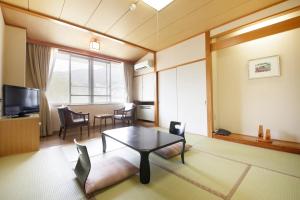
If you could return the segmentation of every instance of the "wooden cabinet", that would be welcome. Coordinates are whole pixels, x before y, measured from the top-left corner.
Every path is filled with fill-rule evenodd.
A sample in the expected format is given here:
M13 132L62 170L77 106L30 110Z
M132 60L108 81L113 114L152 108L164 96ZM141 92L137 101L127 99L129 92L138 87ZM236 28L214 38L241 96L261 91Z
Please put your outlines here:
M40 121L38 115L33 115L28 117L14 118L0 118L0 156L4 156L7 155L27 152L36 151L39 149L40 141Z
M153 73L149 73L149 74L137 76L138 77L134 77L133 86L133 88L134 100L141 101L154 101L155 99L155 78L155 74Z

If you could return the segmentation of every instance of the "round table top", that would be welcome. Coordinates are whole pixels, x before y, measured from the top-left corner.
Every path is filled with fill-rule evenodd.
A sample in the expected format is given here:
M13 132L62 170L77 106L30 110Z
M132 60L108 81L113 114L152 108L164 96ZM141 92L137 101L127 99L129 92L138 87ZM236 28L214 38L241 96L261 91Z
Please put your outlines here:
M113 117L113 114L98 114L93 117L98 118L102 118L109 117Z

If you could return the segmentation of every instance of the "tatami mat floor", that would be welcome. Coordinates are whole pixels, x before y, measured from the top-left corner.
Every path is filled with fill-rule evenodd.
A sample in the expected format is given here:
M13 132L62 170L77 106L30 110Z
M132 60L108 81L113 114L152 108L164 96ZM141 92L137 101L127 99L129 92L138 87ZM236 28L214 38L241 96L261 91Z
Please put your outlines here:
M187 142L193 145L193 149L185 154L186 164L181 164L179 156L169 160L165 160L153 154L150 155L151 167L151 182L147 185L139 184L139 176L137 175L123 182L96 193L92 199L120 199L124 200L139 199L184 199L188 200L201 199L210 199L259 200L296 200L300 199L300 155L285 153L254 147L208 138L196 135L187 134ZM76 148L72 143L55 147L45 148L37 152L4 157L0 158L0 199L64 199L85 199L72 170L77 158ZM92 160L102 159L111 156L120 156L139 166L139 153L110 140L107 141L108 152L103 156L101 146L101 138L96 138L89 140L82 141L88 148Z

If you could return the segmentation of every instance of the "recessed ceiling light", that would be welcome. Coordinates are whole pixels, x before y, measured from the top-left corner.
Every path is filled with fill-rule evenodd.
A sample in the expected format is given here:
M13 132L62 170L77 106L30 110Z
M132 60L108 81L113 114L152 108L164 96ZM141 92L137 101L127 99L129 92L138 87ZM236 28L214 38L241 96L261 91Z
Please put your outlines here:
M162 10L165 7L170 4L173 0L143 0L144 2L158 11Z

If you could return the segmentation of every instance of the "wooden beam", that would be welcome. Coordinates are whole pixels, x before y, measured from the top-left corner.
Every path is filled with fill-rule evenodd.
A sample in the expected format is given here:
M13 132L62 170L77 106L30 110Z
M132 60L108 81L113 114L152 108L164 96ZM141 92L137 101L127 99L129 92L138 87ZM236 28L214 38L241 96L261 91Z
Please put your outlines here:
M213 36L211 36L211 39L218 38L222 37L229 34L240 30L256 24L258 24L262 22L270 20L278 17L292 13L300 10L300 6L299 6L286 10L282 11L278 13L273 14L273 15L262 18L248 23L242 25L224 32L217 34Z
M211 44L211 48L213 52L214 51L225 48L229 47L242 43L253 40L272 35L300 27L300 17L294 17L296 18L289 19L285 21L265 27L250 32L235 36L232 37L227 39L221 40Z
M155 120L154 124L157 128L159 125L159 85L158 74L159 72L157 70L157 58L156 53L152 54L154 55L154 64L155 80L155 84L156 82L155 87L156 87L155 94L155 103L154 101L155 109Z
M142 46L124 40L107 34L96 30L91 28L90 28L77 24L71 22L55 17L31 10L26 10L28 9L24 8L14 5L4 2L0 1L0 6L6 8L10 9L23 13L33 16L37 17L54 22L79 29L92 32L92 33L96 33L103 36L111 39L114 40L122 42L128 45L142 49L146 51L153 52L151 53L155 52L154 50L146 48Z
M117 58L102 54L85 50L80 49L66 46L58 44L46 42L44 41L35 40L30 38L27 38L27 43L36 44L44 46L47 46L60 49L61 50L67 52L78 54L85 56L87 56L97 58L104 60L118 62L123 62L131 64L134 64L135 61L128 60Z
M207 123L208 133L208 137L212 137L213 135L213 131L214 127L213 122L213 92L212 73L212 65L211 48L210 41L211 41L209 32L206 32L205 35L205 41L206 59L206 81L207 99Z

